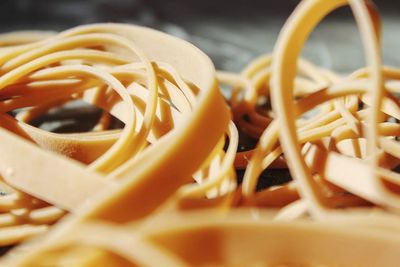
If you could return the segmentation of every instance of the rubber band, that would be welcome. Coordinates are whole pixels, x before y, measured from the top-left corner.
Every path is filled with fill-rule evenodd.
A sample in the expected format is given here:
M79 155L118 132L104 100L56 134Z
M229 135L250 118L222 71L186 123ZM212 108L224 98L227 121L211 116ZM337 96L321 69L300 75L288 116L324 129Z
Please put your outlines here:
M397 266L400 244L398 223L400 176L396 171L400 163L399 126L400 112L398 99L400 72L397 68L381 65L379 16L370 2L359 0L304 0L298 6L281 31L273 53L256 58L240 73L216 72L207 56L186 42L150 29L120 24L97 24L77 27L60 33L29 32L0 35L0 138L0 246L22 243L0 260L2 266L324 266ZM324 69L298 57L308 35L327 14L346 4L352 9L364 46L368 66L347 75ZM54 133L29 125L33 120L76 99L102 110L89 132ZM257 142L257 147L239 150L242 134ZM232 87L231 95L225 101L218 87L218 82ZM110 129L112 116L123 124L123 129ZM290 173L290 179L277 184L267 179L282 178L285 172ZM236 172L244 168L243 182L237 185Z

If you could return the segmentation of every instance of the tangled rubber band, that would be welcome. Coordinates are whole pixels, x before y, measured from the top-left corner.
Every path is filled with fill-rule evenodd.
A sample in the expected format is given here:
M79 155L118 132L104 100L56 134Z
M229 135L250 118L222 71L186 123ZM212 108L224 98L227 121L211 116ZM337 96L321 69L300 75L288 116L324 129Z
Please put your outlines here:
M0 174L0 246L20 244L1 258L0 266L339 266L397 266L400 241L398 218L400 207L400 176L397 171L400 161L400 146L397 139L400 134L400 112L398 96L400 89L400 69L384 66L381 60L379 15L371 2L360 0L303 0L283 27L272 54L262 56L252 62L240 73L216 72L209 58L191 44L151 29L121 24L97 24L77 27L60 33L42 32L9 33L0 36ZM346 4L351 8L363 41L367 67L346 75L321 68L299 57L304 43L315 26L329 13ZM54 133L35 126L31 122L76 100L101 110L90 131L76 133ZM232 87L230 98L226 102L219 90L219 83ZM257 144L254 148L241 145L244 137ZM290 173L289 181L273 183L285 173ZM112 120L120 121L123 129L113 129ZM236 176L244 171L242 182Z

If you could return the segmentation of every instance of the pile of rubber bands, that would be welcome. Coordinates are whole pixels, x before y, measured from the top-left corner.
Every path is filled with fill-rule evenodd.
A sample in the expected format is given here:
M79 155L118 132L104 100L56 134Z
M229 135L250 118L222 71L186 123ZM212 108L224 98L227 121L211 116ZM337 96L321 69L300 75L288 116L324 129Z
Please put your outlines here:
M254 60L240 74L215 71L210 59L190 43L151 29L123 24L98 24L81 26L59 33L37 32L19 32L0 35L0 247L13 246L0 260L0 266L308 266L398 266L400 246L400 174L396 171L400 164L400 145L397 140L400 135L400 69L383 65L381 57L379 15L371 2L360 0L302 0L281 31L273 53ZM364 45L366 67L347 75L340 75L299 58L303 45L314 27L329 13L348 4L354 15ZM56 133L34 126L33 121L76 101L100 109L101 113L89 131L73 133ZM290 171L290 181L263 187L258 186L266 173L271 177ZM247 150L239 149L242 137L254 140L256 146ZM221 83L232 88L230 99L224 99L219 89ZM111 126L115 119L123 124L122 130ZM238 172L244 172L242 181L238 183Z

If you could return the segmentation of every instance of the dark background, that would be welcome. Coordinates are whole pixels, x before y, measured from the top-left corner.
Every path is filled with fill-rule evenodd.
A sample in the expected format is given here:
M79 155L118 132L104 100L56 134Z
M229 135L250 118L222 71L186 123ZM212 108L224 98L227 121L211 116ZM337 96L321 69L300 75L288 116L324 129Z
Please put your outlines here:
M119 22L139 24L155 28L188 40L198 46L212 58L217 68L234 71L239 71L252 59L263 53L271 52L277 36L284 22L299 1L289 0L274 1L260 0L233 0L229 1L207 0L102 0L81 1L75 0L1 0L0 5L0 32L25 29L61 30L77 25L98 22ZM343 8L332 15L321 24L312 35L304 50L304 56L316 63L343 73L348 72L360 67L364 64L361 45L355 25L348 8ZM384 20L383 42L384 58L387 64L400 65L400 8L400 1L375 0Z

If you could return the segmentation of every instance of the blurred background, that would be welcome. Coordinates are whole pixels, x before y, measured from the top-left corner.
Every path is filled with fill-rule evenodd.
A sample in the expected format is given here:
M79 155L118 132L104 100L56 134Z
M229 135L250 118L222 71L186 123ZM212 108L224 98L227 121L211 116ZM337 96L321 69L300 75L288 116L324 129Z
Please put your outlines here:
M280 29L287 18L299 1L290 0L280 1L250 0L234 0L228 1L204 0L93 0L3 0L0 3L0 32L27 29L61 30L81 24L100 22L118 22L138 24L152 27L187 40L193 43L209 55L213 60L217 68L232 71L239 71L251 60L262 54L271 52ZM342 73L350 72L364 64L362 48L354 21L348 8L343 8L327 18L316 30L312 35L304 50L303 55L315 63ZM377 5L381 12L383 19L383 47L385 64L400 66L400 55L399 51L400 43L400 1L375 0Z

